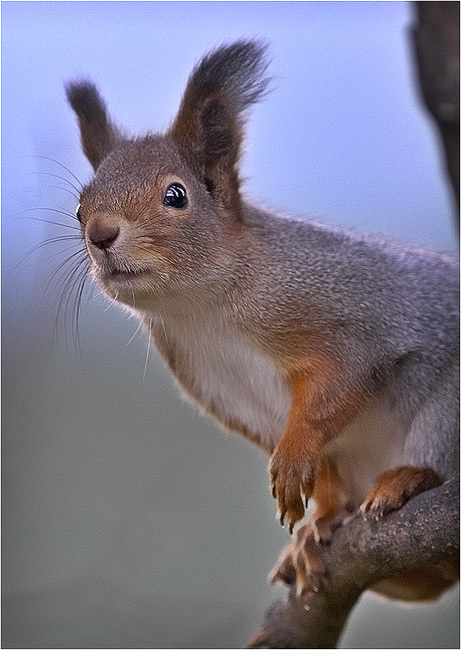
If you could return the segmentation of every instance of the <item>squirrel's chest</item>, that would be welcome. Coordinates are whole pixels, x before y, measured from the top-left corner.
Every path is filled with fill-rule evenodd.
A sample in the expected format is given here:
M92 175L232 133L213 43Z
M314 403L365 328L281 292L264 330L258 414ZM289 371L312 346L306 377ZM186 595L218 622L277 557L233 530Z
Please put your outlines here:
M151 321L150 330L157 347L184 390L201 408L213 416L225 427L236 430L248 437L270 453L284 433L291 401L290 389L285 379L272 362L242 338L215 323L195 323L186 327L170 326L164 321L159 322Z

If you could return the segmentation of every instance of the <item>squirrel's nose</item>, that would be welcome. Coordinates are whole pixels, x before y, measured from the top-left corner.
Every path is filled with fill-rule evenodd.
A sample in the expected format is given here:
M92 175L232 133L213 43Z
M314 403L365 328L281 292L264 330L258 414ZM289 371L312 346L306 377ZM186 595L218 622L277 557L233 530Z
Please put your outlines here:
M119 226L115 223L96 219L89 224L87 228L87 237L90 243L101 250L105 250L111 247L118 237L120 232Z

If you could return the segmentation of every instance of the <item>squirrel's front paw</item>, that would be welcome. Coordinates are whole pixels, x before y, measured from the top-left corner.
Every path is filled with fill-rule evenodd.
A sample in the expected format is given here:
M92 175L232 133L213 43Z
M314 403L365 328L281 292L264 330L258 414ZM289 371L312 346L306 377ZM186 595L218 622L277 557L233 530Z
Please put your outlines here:
M278 503L278 517L283 527L285 520L288 522L290 535L293 531L294 524L304 516L305 508L302 497L304 496L306 505L313 491L314 479L314 472L309 462L299 458L293 459L278 446L275 451L270 461L269 470L272 492Z

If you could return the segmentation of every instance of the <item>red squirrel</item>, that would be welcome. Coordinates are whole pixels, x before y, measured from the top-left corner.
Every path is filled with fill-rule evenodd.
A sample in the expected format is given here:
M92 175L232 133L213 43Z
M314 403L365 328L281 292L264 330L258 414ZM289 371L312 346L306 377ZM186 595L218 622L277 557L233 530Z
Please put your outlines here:
M282 577L288 563L297 573L299 594L309 589L309 571L315 575L317 555L311 546L328 540L340 520L359 507L364 517L380 517L402 506L409 498L458 474L459 372L458 266L454 259L440 253L420 250L341 229L271 213L249 202L241 193L239 163L248 109L265 95L268 86L266 46L255 40L240 40L207 53L192 71L176 118L165 133L130 138L114 124L94 83L82 79L66 85L67 97L78 118L83 150L94 169L94 176L82 190L77 213L93 277L105 293L139 318L187 396L225 427L241 434L270 454L269 474L280 520L292 529L304 516L307 500L313 499L317 508L282 558L273 576ZM431 568L381 584L381 592L400 598L421 599L436 597L450 582L437 568Z

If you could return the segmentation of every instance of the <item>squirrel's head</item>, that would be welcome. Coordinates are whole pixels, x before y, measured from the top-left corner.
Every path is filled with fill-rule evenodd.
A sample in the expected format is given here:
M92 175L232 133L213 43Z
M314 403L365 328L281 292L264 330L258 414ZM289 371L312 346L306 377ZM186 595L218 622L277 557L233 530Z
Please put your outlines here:
M83 151L95 170L94 177L83 189L77 214L81 224L93 274L106 292L121 302L137 307L159 293L183 292L220 279L219 275L231 253L225 245L229 233L238 228L242 217L238 167L246 110L263 96L267 88L265 46L255 41L239 41L208 53L191 73L176 119L165 134L130 138L115 126L107 112L105 104L94 84L88 81L71 82L66 86L67 97L78 117Z

